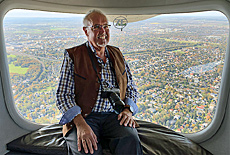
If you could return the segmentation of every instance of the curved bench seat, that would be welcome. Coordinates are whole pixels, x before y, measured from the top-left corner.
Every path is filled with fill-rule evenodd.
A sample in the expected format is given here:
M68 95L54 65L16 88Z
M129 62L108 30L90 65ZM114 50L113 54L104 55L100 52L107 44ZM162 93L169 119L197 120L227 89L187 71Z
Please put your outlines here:
M145 155L211 155L211 153L206 150L199 145L190 140L182 135L160 125L155 124L143 121L137 120L137 123L141 126L137 130L143 147L143 151ZM13 155L11 154L18 155L22 154L24 155L35 154L58 155L63 155L67 154L67 150L65 141L62 135L62 126L56 124L46 126L40 129L18 138L7 144L7 148L10 152L7 153L7 155ZM104 149L104 154L110 154L108 150Z

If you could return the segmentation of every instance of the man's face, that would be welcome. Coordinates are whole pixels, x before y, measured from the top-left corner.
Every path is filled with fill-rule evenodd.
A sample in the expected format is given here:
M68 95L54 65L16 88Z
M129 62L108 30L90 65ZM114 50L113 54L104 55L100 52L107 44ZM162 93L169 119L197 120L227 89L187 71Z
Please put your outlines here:
M108 23L108 22L105 16L102 15L97 13L90 14L91 22L90 21L87 28L85 27L82 29L84 30L89 42L91 43L96 50L99 50L107 45L109 41L110 37L110 35L109 28L106 28L106 26Z

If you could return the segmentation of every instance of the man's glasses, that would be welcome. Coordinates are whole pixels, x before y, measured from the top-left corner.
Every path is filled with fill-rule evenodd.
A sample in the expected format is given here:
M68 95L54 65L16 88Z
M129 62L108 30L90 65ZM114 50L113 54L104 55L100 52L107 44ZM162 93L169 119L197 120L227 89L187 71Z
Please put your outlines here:
M110 28L111 25L106 24L104 25L97 25L99 24L92 26L85 26L88 27L93 28L91 29L97 31L102 29L102 28L106 30Z

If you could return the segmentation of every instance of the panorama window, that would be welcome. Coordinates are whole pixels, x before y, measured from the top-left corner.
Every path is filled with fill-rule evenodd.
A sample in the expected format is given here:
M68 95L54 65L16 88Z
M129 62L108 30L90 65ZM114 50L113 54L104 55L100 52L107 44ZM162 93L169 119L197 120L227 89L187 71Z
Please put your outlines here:
M167 127L175 131L185 133L193 133L201 130L208 126L213 119L218 101L219 92L227 44L227 39L229 28L229 24L227 18L222 14L218 12L205 12L201 13L195 13L164 15L159 15L152 18L137 22L129 23L121 30L111 26L111 39L110 44L119 47L130 67L139 92L139 97L138 101L139 113L135 115L135 118L159 124ZM5 16L4 23L4 30L6 46L10 75L15 102L18 111L22 116L31 121L44 124L51 123L56 123L60 120L61 115L55 104L56 99L55 95L58 82L60 68L63 59L64 49L80 44L86 41L82 28L82 21L83 15L58 14L53 13L23 10L12 10Z

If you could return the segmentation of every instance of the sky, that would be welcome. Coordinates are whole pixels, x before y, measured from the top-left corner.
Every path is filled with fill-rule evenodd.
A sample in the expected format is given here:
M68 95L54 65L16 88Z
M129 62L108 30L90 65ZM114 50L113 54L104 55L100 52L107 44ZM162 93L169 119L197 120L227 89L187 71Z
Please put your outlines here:
M6 15L5 17L50 17L48 18L53 17L76 17L83 16L81 17L85 16L81 14L77 14L61 13L51 12L41 11L27 10L19 9L16 9L9 11Z
M41 11L27 10L19 9L15 9L8 12L5 17L50 17L48 18L53 17L82 17L85 15L79 14L75 15L77 14L60 13L50 12ZM215 11L205 11L207 12L190 13L171 14L163 15L166 16L195 16L193 15L200 16L223 16L223 14L219 12Z

